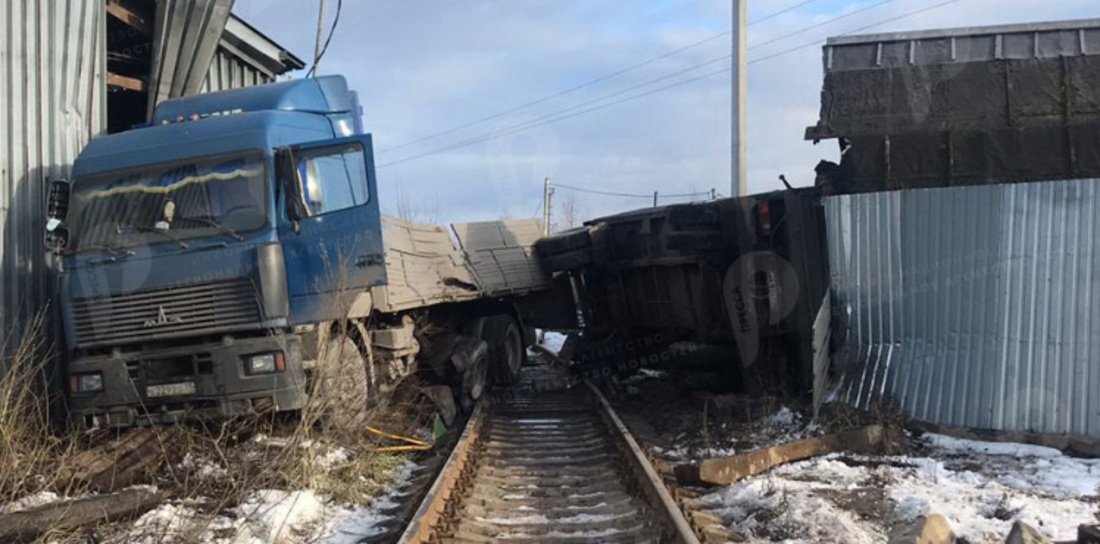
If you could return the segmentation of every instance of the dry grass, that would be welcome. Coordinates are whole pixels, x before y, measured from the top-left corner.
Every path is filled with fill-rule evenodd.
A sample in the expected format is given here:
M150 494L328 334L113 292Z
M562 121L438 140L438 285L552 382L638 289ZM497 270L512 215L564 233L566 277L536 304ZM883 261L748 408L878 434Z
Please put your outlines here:
M160 443L158 458L145 478L132 484L154 485L168 498L168 502L191 516L166 525L151 525L145 534L130 533L128 523L86 528L69 534L49 533L41 541L58 542L86 541L90 533L102 542L203 542L211 537L228 538L226 520L251 515L243 506L261 490L308 490L341 505L366 505L386 487L397 470L409 460L409 454L377 453L379 443L358 426L335 425L328 419L324 395L312 395L305 409L294 415L272 414L258 415L217 422L195 423L155 429ZM51 428L45 369L50 360L39 318L15 348L4 361L0 383L0 507L40 492L53 492L63 497L87 493L89 488L58 479L72 457L92 444L89 435L78 433L58 434ZM375 399L363 422L394 433L424 438L435 409L420 393L414 379Z
M51 353L43 341L44 318L39 317L26 327L17 343L10 336L7 342L0 344L0 355L7 354L2 360L0 379L0 460L0 501L6 502L43 491L54 490L64 493L73 493L81 491L57 481L58 469L77 451L77 441L72 437L60 438L52 432L49 396L46 378Z

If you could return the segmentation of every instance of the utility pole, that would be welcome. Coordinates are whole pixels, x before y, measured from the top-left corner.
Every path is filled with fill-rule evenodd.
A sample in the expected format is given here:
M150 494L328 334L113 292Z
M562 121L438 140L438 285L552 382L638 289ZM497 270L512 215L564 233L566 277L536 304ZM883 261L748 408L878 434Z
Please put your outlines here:
M747 77L748 73L747 56L747 0L733 0L733 51L732 90L732 128L731 193L733 197L744 196L747 192L746 140L747 128Z
M325 0L319 0L319 9L316 34L315 46L315 50L313 58L313 65L310 71L315 77L317 74L317 65L321 53L323 37L323 31L325 12Z
M653 196L653 207L657 207L658 205L658 191L654 191Z
M551 179L548 177L544 179L544 193L543 200L544 204L543 209L543 235L550 235L550 226L552 203L553 189L551 185Z

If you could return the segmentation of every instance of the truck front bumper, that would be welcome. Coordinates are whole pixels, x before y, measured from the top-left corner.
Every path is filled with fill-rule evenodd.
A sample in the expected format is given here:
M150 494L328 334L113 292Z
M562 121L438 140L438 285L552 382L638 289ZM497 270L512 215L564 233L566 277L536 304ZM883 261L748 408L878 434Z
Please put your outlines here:
M70 380L70 408L73 422L88 427L126 427L138 425L168 424L185 420L231 417L271 411L296 410L302 408L306 400L306 385L299 338L289 335L272 335L262 337L228 340L216 343L147 350L74 359L68 364ZM268 374L248 374L245 357L266 353L282 353L285 362L283 371ZM101 374L103 390L92 392L74 392L71 385L80 375Z

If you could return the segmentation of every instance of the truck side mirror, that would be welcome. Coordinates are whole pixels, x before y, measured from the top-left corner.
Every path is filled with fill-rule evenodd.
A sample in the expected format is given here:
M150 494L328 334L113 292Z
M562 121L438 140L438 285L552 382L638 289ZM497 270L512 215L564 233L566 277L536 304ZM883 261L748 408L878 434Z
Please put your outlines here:
M51 182L47 203L45 231L43 241L45 248L52 253L61 253L67 247L69 238L68 230L63 226L67 218L70 198L70 182L65 179L59 179Z
M289 221L293 222L295 233L300 229L299 222L310 214L304 199L302 180L299 174L292 149L288 147L276 149L276 157L277 173L284 193Z
M70 182L66 179L59 179L51 182L47 203L46 217L48 221L47 230L51 231L66 220L68 215L70 196Z

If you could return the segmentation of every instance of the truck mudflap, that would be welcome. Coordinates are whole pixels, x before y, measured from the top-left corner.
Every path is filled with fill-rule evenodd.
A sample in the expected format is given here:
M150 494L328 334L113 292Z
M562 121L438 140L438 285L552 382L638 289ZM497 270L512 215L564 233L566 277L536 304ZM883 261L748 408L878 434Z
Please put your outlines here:
M298 410L305 405L307 393L300 341L296 336L272 335L199 345L186 345L172 348L77 358L70 363L69 386L71 419L78 425L88 427L124 427L173 423L185 420L232 417L272 411ZM268 355L256 366L273 368L253 368L249 362L251 357ZM90 390L80 391L87 384Z

